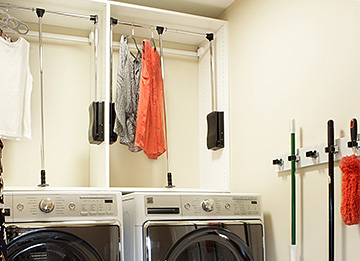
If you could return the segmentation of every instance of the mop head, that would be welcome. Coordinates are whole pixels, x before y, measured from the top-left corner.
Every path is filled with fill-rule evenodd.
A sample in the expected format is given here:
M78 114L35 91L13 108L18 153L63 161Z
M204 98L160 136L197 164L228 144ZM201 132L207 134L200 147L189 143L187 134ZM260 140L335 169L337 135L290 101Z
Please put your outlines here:
M342 192L341 213L343 221L347 225L352 225L360 223L360 159L356 155L352 155L343 157L340 162L340 168L343 173L342 184Z

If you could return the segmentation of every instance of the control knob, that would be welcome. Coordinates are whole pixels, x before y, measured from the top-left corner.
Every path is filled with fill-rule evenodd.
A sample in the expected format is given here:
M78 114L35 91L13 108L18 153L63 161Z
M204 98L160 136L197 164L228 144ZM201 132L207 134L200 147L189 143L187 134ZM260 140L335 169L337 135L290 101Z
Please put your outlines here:
M214 210L214 208L215 202L211 199L205 199L204 201L203 199L202 206L203 210L207 212L210 212Z
M40 201L39 206L40 210L45 213L49 213L54 210L55 205L53 201L49 198L45 198Z

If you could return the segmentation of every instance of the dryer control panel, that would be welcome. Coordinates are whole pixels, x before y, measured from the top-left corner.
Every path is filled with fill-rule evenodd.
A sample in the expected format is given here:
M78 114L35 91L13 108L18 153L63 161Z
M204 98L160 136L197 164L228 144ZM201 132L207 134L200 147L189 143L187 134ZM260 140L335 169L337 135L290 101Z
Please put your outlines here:
M230 217L239 216L247 218L262 218L261 196L257 194L234 194L230 195L222 194L187 194L185 193L176 195L169 193L170 194L145 195L144 199L145 207L145 212L147 216L167 216L171 217L182 216L190 217L192 216L196 217L205 216Z
M118 199L116 194L110 194L88 193L84 194L76 193L33 193L22 192L14 193L5 193L5 208L10 209L10 216L8 217L18 221L27 220L27 221L32 219L37 220L52 221L57 220L93 220L104 219L104 217L112 217L118 215Z
M233 196L216 196L218 195L213 196L209 195L209 196L204 195L194 196L181 195L181 198L183 210L183 214L187 216L197 216L201 215L214 216L261 216L261 201L259 197L255 195Z

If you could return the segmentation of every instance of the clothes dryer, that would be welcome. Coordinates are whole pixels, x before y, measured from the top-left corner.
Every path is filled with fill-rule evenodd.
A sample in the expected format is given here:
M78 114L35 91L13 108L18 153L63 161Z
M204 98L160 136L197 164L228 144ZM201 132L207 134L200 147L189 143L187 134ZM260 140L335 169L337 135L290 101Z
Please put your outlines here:
M204 261L221 260L232 261L251 260L260 261L265 260L264 229L261 196L257 194L201 193L134 193L123 196L124 239L125 261L156 261L160 260L179 261Z
M108 260L115 261L122 260L122 222L121 193L104 191L86 191L82 190L72 191L26 190L28 191L4 191L6 213L6 229L9 260L71 260L75 261L94 260Z

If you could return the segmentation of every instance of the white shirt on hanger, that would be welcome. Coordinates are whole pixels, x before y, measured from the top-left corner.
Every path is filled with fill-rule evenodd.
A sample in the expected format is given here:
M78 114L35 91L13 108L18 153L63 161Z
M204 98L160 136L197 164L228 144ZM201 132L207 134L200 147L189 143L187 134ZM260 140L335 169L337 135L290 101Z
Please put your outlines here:
M0 137L2 138L16 140L24 140L31 139L31 96L33 79L29 67L29 59L30 45L25 39L21 37L15 42L8 42L0 37Z

